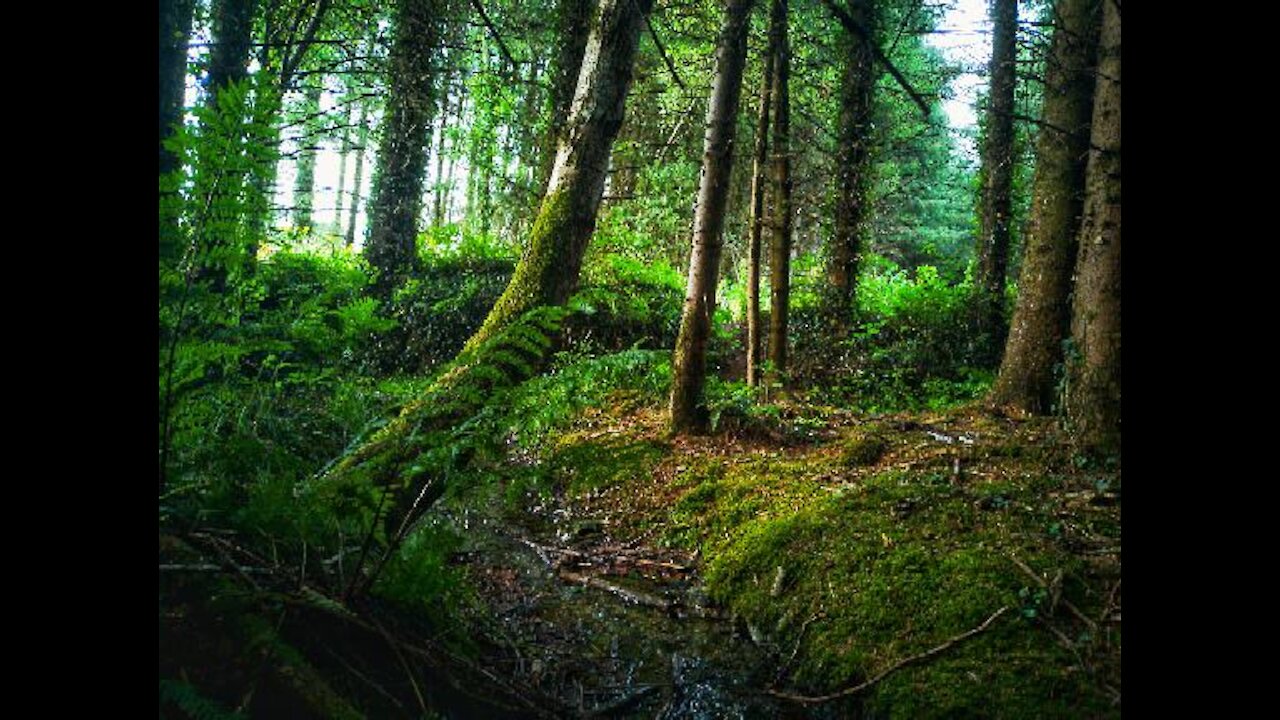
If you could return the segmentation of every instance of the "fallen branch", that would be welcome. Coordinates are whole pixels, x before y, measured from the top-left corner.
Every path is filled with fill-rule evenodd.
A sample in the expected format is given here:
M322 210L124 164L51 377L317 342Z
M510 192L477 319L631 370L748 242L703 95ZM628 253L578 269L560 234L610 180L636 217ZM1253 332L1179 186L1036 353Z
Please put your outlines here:
M1010 553L1008 557L1021 571L1029 577L1041 587L1047 591L1052 591L1051 585L1038 575L1038 574L1022 561ZM1097 628L1095 622L1081 611L1075 605L1065 598L1061 598L1060 601L1071 613L1089 627L1090 631L1096 633Z
M570 582L583 584L585 586L598 588L612 593L629 602L639 605L658 608L665 611L670 610L673 604L671 600L629 589L593 576L584 575L561 569L558 575L563 579Z
M952 638L929 650L906 658L895 663L863 683L831 694L819 696L806 696L787 693L771 689L766 692L773 696L805 704L817 704L857 694L873 686L892 673L906 666L938 655L957 643L985 631L1000 616L1008 610L1008 606L1003 606L978 626Z

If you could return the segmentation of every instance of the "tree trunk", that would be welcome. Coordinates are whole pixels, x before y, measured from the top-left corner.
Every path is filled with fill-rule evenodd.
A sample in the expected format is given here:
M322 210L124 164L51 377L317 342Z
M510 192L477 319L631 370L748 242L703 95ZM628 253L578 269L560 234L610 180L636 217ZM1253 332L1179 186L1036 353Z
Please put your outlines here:
M207 80L210 104L216 107L218 92L231 83L242 81L247 77L250 57L252 25L257 0L219 0L214 5L213 34L214 42L210 55Z
M768 142L771 102L771 89L777 34L771 30L767 48L762 61L762 78L758 108L752 170L748 250L749 256L747 287L747 336L746 383L753 388L758 383L761 345L761 322L759 296L761 265L761 238L765 217L764 199L767 184L766 173L768 162Z
M547 129L544 148L555 147L560 134L569 114L585 49L594 7L593 0L558 0L556 14L559 51L555 59L551 98L552 117ZM538 189L545 191L555 159L555 154L544 149L538 172Z
M562 305L576 287L583 254L594 227L604 185L609 155L622 120L643 14L648 11L653 0L602 0L587 46L569 119L561 138L547 192L531 232L529 247L506 290L449 370L360 448L337 464L319 483L316 492L342 492L353 483L370 483L396 493L395 509L382 520L393 531L389 552L412 524L443 491L449 461L440 459L450 429L479 410L496 389L512 385L530 376L541 353L526 335L509 336L508 330L531 329L517 320L534 309ZM527 362L516 361L515 354L533 355Z
M343 212L345 206L347 168L351 147L352 103L347 103L344 112L344 125L341 136L339 170L339 175L335 202L333 236L340 236L343 232Z
M159 197L160 209L159 256L166 263L175 262L181 253L179 249L179 235L180 197L176 191L177 183L171 177L167 182L164 178L180 168L180 158L164 146L183 121L187 55L192 23L194 0L162 0L160 4L159 51L159 174L162 180Z
M1011 195L1013 171L1013 122L1016 58L1017 0L990 0L993 25L993 52L990 67L991 82L983 160L984 178L979 254L976 283L976 306L979 355L983 364L994 365L999 361L998 355L1004 341L1004 288L1008 262L1011 227Z
M766 381L771 385L783 382L787 369L787 346L790 281L789 273L793 224L792 213L792 180L790 170L789 42L787 28L787 0L774 0L771 28L777 28L777 51L775 57L773 96L774 107L773 130L773 158L774 212L771 251L771 310L768 353L771 369Z
M438 121L439 131L436 147L436 161L433 198L432 221L433 226L440 226L443 222L443 212L447 191L447 185L443 174L446 145L447 130L451 120L450 109L452 98L452 73L448 73L442 86L442 95Z
M435 0L399 0L396 6L396 33L390 57L388 99L382 129L370 209L368 240L363 252L377 274L373 288L375 295L386 297L417 267L416 238L421 210L433 108L432 91L433 60L437 54L439 3Z
M871 42L875 32L875 10L872 0L856 0L849 4L849 14L869 35L865 38L846 29L842 30L843 77L840 92L840 108L836 164L838 172L833 234L827 267L828 286L825 290L823 313L833 338L845 338L849 333L854 307L855 293L863 246L864 221L867 211L868 178L871 137L871 116L873 95L877 74Z
M1028 232L1024 248L1017 303L998 376L989 397L989 404L1037 415L1051 410L1055 387L1054 372L1062 357L1062 341L1067 332L1070 319L1069 299L1082 204L1095 78L1094 69L1100 12L1099 0L1062 0L1057 7L1057 23L1047 64L1042 116L1036 151L1037 162Z
M313 200L315 188L315 172L318 137L316 129L320 107L322 84L315 75L306 84L301 112L304 118L297 156L293 206L293 224L296 229L307 228L309 233L313 225Z
M360 100L357 123L357 141L355 165L351 196L351 202L348 222L345 235L345 243L347 247L353 247L363 191L363 173L369 133L366 125L367 119L367 107L364 100Z
M564 304L577 285L582 258L594 228L606 178L610 152L623 119L626 92L630 84L640 26L653 0L601 0L598 18L587 44L569 117L561 135L547 190L533 227L528 250L505 291L466 347L475 348L520 314L538 306Z
M717 52L715 79L707 109L703 160L695 217L687 291L673 361L673 385L670 399L671 429L675 432L706 429L708 416L702 394L706 371L706 349L716 304L716 292L723 239L722 234L733 158L734 136L746 54L746 37L752 0L728 0Z
M1075 348L1068 360L1068 417L1077 440L1085 447L1107 453L1119 453L1121 446L1121 74L1120 13L1117 0L1102 0L1104 6L1087 173L1085 206L1079 238L1071 332Z
M194 0L160 0L159 52L159 174L164 175L178 169L178 158L164 147L164 143L172 134L183 118L188 45L191 32Z

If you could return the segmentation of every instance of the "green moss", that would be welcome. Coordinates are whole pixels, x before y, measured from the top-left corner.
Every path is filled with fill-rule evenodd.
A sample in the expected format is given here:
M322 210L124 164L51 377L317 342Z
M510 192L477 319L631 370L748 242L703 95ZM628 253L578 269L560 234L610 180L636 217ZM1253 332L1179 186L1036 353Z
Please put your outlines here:
M1048 510L1041 510L1036 495L1061 481L1036 476L970 489L954 486L947 475L927 469L880 473L852 486L826 490L815 478L832 469L814 458L761 456L733 464L713 459L691 464L685 472L696 478L673 507L669 538L702 550L709 594L753 627L753 634L783 650L799 646L790 683L813 692L826 692L867 679L901 659L927 650L976 626L1003 605L1011 608L986 633L956 645L926 663L889 675L866 699L879 717L1043 717L1104 716L1111 712L1109 701L1073 664L1077 662L1032 616L1046 602L1008 556L1015 555L1036 569L1061 569L1069 576L1083 576L1082 561L1061 550L1047 531ZM993 513L980 500L1001 497L1006 504ZM800 636L806 618L822 613Z
M579 496L616 486L633 477L647 476L670 451L668 444L622 435L594 438L584 437L579 434L571 434L561 439L547 463L553 475L571 496Z
M845 442L840 454L840 463L848 467L853 467L873 465L880 460L888 449L888 442L882 434L873 431L854 434L849 440Z

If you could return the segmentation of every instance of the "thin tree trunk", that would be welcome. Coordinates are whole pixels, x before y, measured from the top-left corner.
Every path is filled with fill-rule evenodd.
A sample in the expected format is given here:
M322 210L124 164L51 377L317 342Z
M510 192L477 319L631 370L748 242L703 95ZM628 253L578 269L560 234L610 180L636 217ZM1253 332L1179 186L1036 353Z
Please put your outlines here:
M357 141L355 165L351 196L351 202L348 222L345 235L345 243L348 248L353 247L362 198L363 184L363 174L369 134L366 124L367 120L367 107L362 99L358 113L357 126Z
M1028 230L1024 250L1017 302L999 373L989 397L989 404L1032 414L1049 412L1055 391L1054 369L1062 360L1062 341L1068 332L1070 319L1069 299L1082 204L1095 78L1093 70L1101 14L1099 0L1061 0L1056 9L1057 22L1047 63L1042 116L1043 123L1037 141L1037 160Z
M346 184L347 168L351 146L351 129L353 105L348 103L345 109L344 126L342 131L340 149L339 176L336 192L334 224L333 235L338 236L343 233L343 211L346 206Z
M302 117L310 119L303 123L299 143L294 190L293 211L293 224L295 228L313 228L313 200L315 188L316 145L318 140L315 130L317 123L315 119L319 113L322 85L318 80L313 79L306 84L301 111Z
M439 130L436 147L436 160L433 197L432 220L433 226L440 226L443 222L443 211L447 190L446 182L443 173L446 148L447 131L451 118L450 109L452 102L452 74L450 70L442 84L442 96L438 122Z
M1068 359L1069 382L1067 412L1075 438L1084 446L1104 453L1119 452L1121 447L1121 20L1117 0L1103 0L1103 20L1098 58L1097 84L1094 99L1084 212L1079 237L1072 325L1071 329L1075 350Z
M976 283L976 304L979 356L984 365L998 364L1000 351L1004 343L1004 291L1008 262L1011 228L1011 195L1013 171L1013 116L1015 92L1017 0L991 0L991 15L993 23L993 51L990 67L991 82L983 162L985 179L982 204L981 233Z
M761 64L762 78L758 107L752 170L748 250L749 258L747 289L747 336L746 383L753 387L758 384L761 346L760 284L761 266L761 237L765 219L764 203L767 177L772 78L777 36L771 29L767 48Z
M877 67L872 46L875 30L875 8L872 0L856 0L849 4L849 14L868 34L864 37L845 29L841 33L843 65L836 164L838 174L833 233L827 267L828 286L824 295L824 314L832 337L843 338L848 335L853 315L856 286L864 243L871 138L871 114Z
M771 309L768 356L771 366L766 382L771 385L784 382L787 370L787 346L790 282L789 271L793 225L792 212L792 180L790 170L789 42L787 28L787 0L775 0L771 25L777 28L778 45L775 60L773 95L774 108L773 129L773 172L774 202L773 235L771 246Z
M702 395L706 371L706 348L715 309L723 230L733 156L735 128L745 62L748 21L752 0L727 0L717 55L715 80L707 110L703 160L695 219L687 290L673 361L673 385L670 400L671 428L675 432L706 429L708 417Z
M396 7L396 34L390 58L389 92L371 200L368 240L363 252L377 273L372 290L377 296L386 297L417 267L416 238L422 206L431 120L433 112L432 89L433 59L437 53L440 6L436 0L399 0Z

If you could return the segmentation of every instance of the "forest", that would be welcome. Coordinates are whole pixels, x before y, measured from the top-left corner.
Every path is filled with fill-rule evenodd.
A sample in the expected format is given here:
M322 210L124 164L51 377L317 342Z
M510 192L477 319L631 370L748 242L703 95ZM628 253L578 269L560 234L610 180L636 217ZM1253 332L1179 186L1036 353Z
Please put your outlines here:
M161 718L1108 718L1121 716L1120 0L1099 0L159 0L158 382L159 706Z

